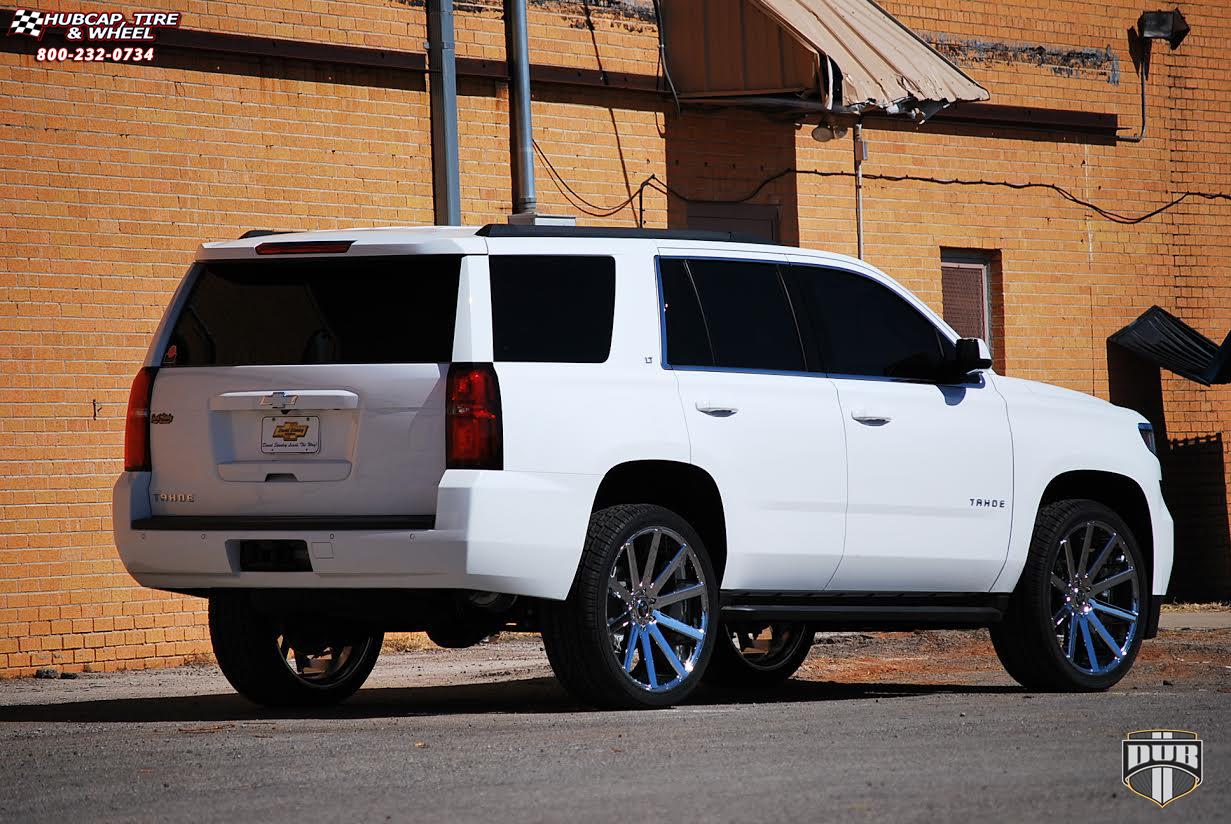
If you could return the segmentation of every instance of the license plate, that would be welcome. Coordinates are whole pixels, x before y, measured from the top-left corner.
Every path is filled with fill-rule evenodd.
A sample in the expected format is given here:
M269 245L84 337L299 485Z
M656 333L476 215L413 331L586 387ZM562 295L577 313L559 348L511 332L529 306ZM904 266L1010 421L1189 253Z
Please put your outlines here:
M319 416L299 416L291 417L264 417L262 424L261 451L266 454L307 453L315 453L320 451L319 430Z

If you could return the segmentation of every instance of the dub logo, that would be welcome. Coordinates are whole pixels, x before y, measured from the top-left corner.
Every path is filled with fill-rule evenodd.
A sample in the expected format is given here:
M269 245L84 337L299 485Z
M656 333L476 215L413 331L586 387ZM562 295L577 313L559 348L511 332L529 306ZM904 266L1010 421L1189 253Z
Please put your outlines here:
M1123 742L1123 782L1132 792L1153 802L1161 808L1196 789L1202 781L1202 742L1194 732L1175 730L1141 730L1128 733Z

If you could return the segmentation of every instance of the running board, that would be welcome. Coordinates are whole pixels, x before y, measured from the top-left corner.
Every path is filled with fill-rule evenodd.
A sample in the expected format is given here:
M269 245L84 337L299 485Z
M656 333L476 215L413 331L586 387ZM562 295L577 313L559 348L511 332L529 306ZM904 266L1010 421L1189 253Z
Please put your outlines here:
M836 630L898 630L964 628L987 626L1001 620L1008 605L1009 594L969 593L767 592L767 591L722 591L720 598L722 618L729 621L792 621L807 622L820 628Z

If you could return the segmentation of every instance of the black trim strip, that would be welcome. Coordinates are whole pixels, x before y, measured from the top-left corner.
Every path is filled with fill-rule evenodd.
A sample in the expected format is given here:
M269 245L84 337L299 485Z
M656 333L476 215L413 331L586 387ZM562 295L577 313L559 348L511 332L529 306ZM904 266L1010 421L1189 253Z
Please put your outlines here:
M804 621L832 628L857 629L910 629L918 627L943 628L977 627L1000 622L1010 599L1007 594L971 593L766 592L760 591L723 591L720 598L722 616L729 620L759 620Z
M132 520L132 529L144 531L333 531L376 530L393 531L417 531L435 529L435 515L415 515L409 516L387 515L382 516L156 516Z

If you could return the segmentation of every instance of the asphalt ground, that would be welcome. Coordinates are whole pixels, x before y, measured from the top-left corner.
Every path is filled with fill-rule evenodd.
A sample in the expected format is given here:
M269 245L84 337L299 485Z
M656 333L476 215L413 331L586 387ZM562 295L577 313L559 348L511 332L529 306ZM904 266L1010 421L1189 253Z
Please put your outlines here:
M576 706L554 682L537 639L513 637L464 651L424 650L383 656L366 688L344 706L327 711L271 713L236 697L213 665L46 680L0 680L0 821L620 821L1158 821L1229 821L1231 812L1231 631L1223 618L1210 629L1168 629L1146 645L1134 671L1109 693L1086 695L1027 693L1000 671L984 632L823 635L798 677L779 690L749 694L702 689L685 706L655 712L595 712ZM1162 811L1126 789L1121 780L1121 740L1130 730L1167 728L1197 731L1204 741L1205 779L1195 791Z

